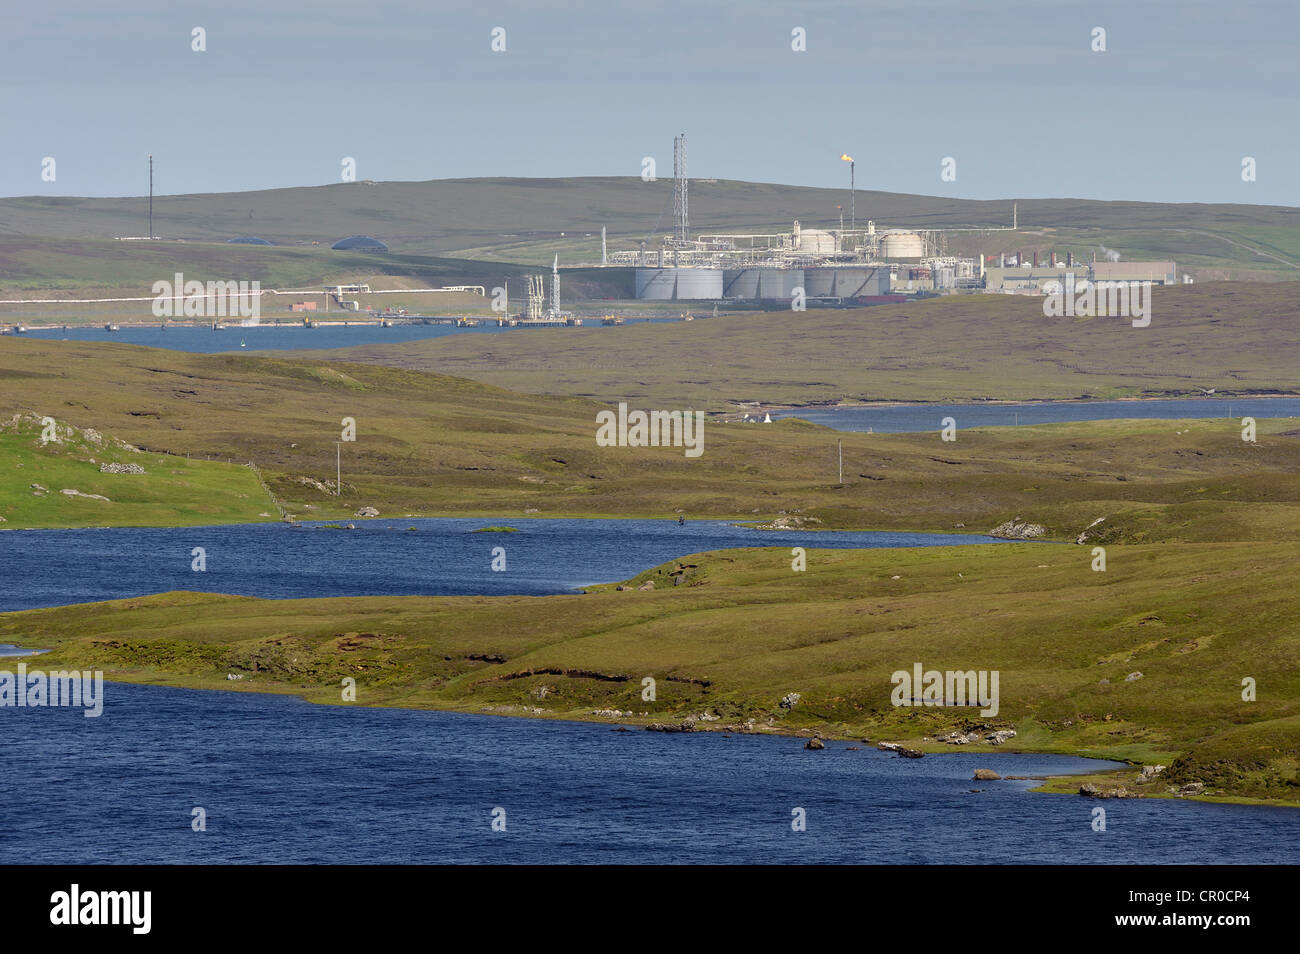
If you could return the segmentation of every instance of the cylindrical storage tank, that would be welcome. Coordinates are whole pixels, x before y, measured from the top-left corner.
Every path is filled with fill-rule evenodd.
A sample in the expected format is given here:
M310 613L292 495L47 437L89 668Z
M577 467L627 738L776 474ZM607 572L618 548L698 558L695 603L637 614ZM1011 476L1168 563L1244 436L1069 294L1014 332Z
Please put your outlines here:
M656 300L715 300L722 297L723 273L721 269L710 268L677 267L673 268L645 268L636 270L636 295L637 299Z
M755 267L739 269L726 269L723 275L723 297L755 300L791 299L795 288L803 286L805 270L798 268Z
M676 269L677 277L676 298L680 300L715 300L722 297L723 277L722 269L712 268L684 267Z
M723 298L758 299L759 270L752 268L741 268L739 269L726 269L723 273Z
M670 300L674 297L676 282L675 269L637 268L635 282L636 299Z
M898 259L919 258L923 257L924 245L922 238L918 233L904 230L891 230L884 233L881 239L881 251L884 258L889 259Z
M815 268L805 269L805 289L809 297L831 298L854 298L882 294L877 274L881 270L856 266L828 266Z
M837 269L819 267L804 269L804 286L806 298L825 298L838 297L835 287Z
M837 239L829 232L818 229L801 229L798 235L797 250L803 254L828 255L834 254L837 250Z
M767 268L760 269L758 297L765 300L790 300L796 288L803 287L804 279L804 270L798 268L788 269Z

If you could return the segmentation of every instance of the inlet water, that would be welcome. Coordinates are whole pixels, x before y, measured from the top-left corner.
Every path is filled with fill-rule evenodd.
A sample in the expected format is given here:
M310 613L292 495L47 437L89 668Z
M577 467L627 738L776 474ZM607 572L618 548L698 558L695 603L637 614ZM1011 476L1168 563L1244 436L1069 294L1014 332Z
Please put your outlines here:
M741 547L779 547L788 556L790 547L857 548L939 546L997 542L982 535L875 532L758 531L723 521L630 520L534 519L514 521L515 533L474 533L475 529L502 524L500 519L439 518L388 520L355 520L356 530L328 529L322 524L287 525L280 523L178 528L113 528L0 532L0 611L124 598L174 590L192 590L272 598L378 595L542 595L568 592L585 584L618 581L675 558L696 552ZM495 547L505 547L505 571L491 570ZM193 550L203 547L206 571L193 571Z
M1007 774L1060 774L1115 767L1110 763L1063 756L952 753L915 760L835 741L810 752L795 738L611 731L610 726L438 712L317 706L284 696L106 684L102 717L86 720L79 709L2 709L5 770L0 776L0 863L451 863L937 863L1164 864L1295 862L1300 838L1300 810L1148 799L1106 802L1107 832L1092 831L1091 801L1076 796L1032 794L1029 781L971 782L975 767ZM493 809L505 810L506 832L491 830ZM793 809L806 812L807 831L792 831ZM206 831L191 830L196 806L205 811Z

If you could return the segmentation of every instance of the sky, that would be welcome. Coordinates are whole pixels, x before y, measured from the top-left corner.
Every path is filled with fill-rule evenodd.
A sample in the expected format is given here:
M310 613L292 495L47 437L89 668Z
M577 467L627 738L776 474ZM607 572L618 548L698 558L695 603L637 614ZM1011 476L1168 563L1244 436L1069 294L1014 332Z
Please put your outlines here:
M827 187L847 185L846 152L855 156L858 188L981 199L1052 197L1300 205L1300 109L1296 98L1300 4L1293 0L1092 2L1088 0L919 0L779 2L775 0L520 0L461 2L402 0L224 0L213 4L166 0L0 0L0 195L138 196L148 192L148 153L154 154L156 194L245 191L338 182L347 156L355 160L356 178L403 180L489 176L639 175L651 156L660 176L671 175L673 135L687 133L689 175ZM1254 159L1255 181L1243 181L1244 158ZM504 29L505 52L491 49L497 27ZM1094 51L1097 27L1105 30L1105 51ZM193 50L195 29L202 29L205 50Z

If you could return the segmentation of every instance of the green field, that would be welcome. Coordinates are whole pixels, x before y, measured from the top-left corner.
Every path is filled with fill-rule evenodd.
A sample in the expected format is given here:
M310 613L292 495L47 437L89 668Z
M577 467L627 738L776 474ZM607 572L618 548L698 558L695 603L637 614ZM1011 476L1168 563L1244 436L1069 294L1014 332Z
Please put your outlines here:
M794 419L771 425L707 422L703 456L688 459L681 448L598 447L595 441L597 403L582 398L520 394L469 380L376 365L315 362L245 354L195 355L122 345L7 338L0 345L0 413L49 415L164 455L255 463L286 510L303 517L345 518L367 505L384 515L586 516L707 516L767 521L783 514L820 521L823 527L983 532L1013 517L1044 524L1050 538L1070 540L1101 516L1109 539L1146 542L1294 539L1300 524L1300 429L1290 420L1260 420L1258 444L1244 444L1237 420L1121 421L961 430L952 444L934 434L839 433ZM336 445L345 416L356 419L357 441L342 446L343 493L335 495ZM837 483L837 441L843 444L844 484Z
M902 742L929 751L956 751L934 737L955 730L1016 728L1011 750L1069 752L1170 766L1161 784L1203 781L1211 794L1300 802L1300 624L1293 577L1300 543L1111 547L1106 572L1093 572L1088 548L1035 544L905 550L809 550L806 571L794 572L786 548L689 555L633 578L634 588L653 581L654 590L595 587L587 595L479 598L373 597L276 601L181 593L0 615L0 639L53 650L40 666L102 669L109 679L193 687L292 692L321 703L340 703L342 679L353 677L361 705L425 707L631 722L698 721L700 728L763 732L817 731L835 737ZM890 676L919 662L927 669L999 671L999 711L985 718L974 708L893 707ZM1247 676L1257 682L1257 699L1244 702L1241 688ZM641 696L646 676L657 681L655 700ZM803 697L793 708L780 705L790 691Z
M514 390L644 403L652 407L693 407L732 412L747 404L798 405L873 401L930 402L1200 396L1199 388L1217 388L1220 394L1300 393L1300 333L1295 306L1300 284L1217 283L1155 289L1150 327L1136 328L1119 318L1044 318L1041 298L995 295L950 296L914 303L845 310L769 313L682 322L483 337L453 336L393 346L369 344L324 355L468 377Z
M258 522L278 517L277 506L248 467L222 461L201 460L140 451L101 433L58 426L55 439L44 441L41 420L33 415L10 420L0 425L0 525L7 529L95 526L155 526ZM141 467L145 473L104 473L100 466L116 464Z

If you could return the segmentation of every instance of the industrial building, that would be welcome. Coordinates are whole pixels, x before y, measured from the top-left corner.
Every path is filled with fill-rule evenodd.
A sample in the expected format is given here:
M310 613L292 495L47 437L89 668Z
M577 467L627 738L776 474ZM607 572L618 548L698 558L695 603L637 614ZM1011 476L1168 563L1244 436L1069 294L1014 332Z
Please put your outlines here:
M984 290L993 293L1039 295L1061 288L1068 273L1076 281L1173 283L1177 280L1174 262L1118 262L1111 251L1102 248L1106 261L1076 262L1073 252L1015 252L967 258L947 254L948 233L1018 232L1018 209L1013 202L1010 226L958 227L937 230L879 229L871 219L858 229L852 191L853 159L846 154L840 158L850 162L851 195L848 229L841 209L840 228L804 228L796 219L789 231L768 233L702 233L692 237L689 228L689 181L686 174L686 137L674 137L673 232L660 237L658 246L608 252L603 228L600 266L634 266L637 300L791 303L800 296L809 304L873 303L910 295Z
M778 265L726 268L699 266L671 266L660 268L637 268L636 273L636 298L652 300L782 300L789 302L801 287L807 301L850 300L878 297L890 293L890 272L887 267L841 266L830 265L806 268Z
M635 297L646 300L790 302L801 293L811 303L861 302L892 295L898 282L897 263L921 264L936 253L936 238L929 233L900 229L877 230L873 220L859 230L851 214L849 228L829 229L803 228L797 219L787 233L703 233L692 239L689 228L689 182L686 172L686 136L674 137L673 234L664 236L657 247L607 252L602 232L602 266L635 266ZM944 259L946 287L957 287L958 278L978 277L979 263ZM935 287L931 272L923 282L907 273L902 282Z
M1126 282L1150 282L1154 285L1168 285L1177 284L1177 270L1174 262L1135 262L1107 261L1092 264L1092 276L1094 281L1103 282L1107 281Z
M1059 256L1054 252L1043 256L1041 264L1037 261L1041 256L1033 254L1034 264L1021 264L1029 255L1011 256L998 256L1003 263L1009 259L1016 264L990 265L985 270L985 290L990 293L1037 295L1058 293L1063 286L1067 274L1073 274L1075 285L1080 288L1085 281L1134 283L1149 282L1154 285L1169 285L1177 283L1176 263L1172 262L1118 262L1112 261L1085 263L1073 261L1073 255Z

